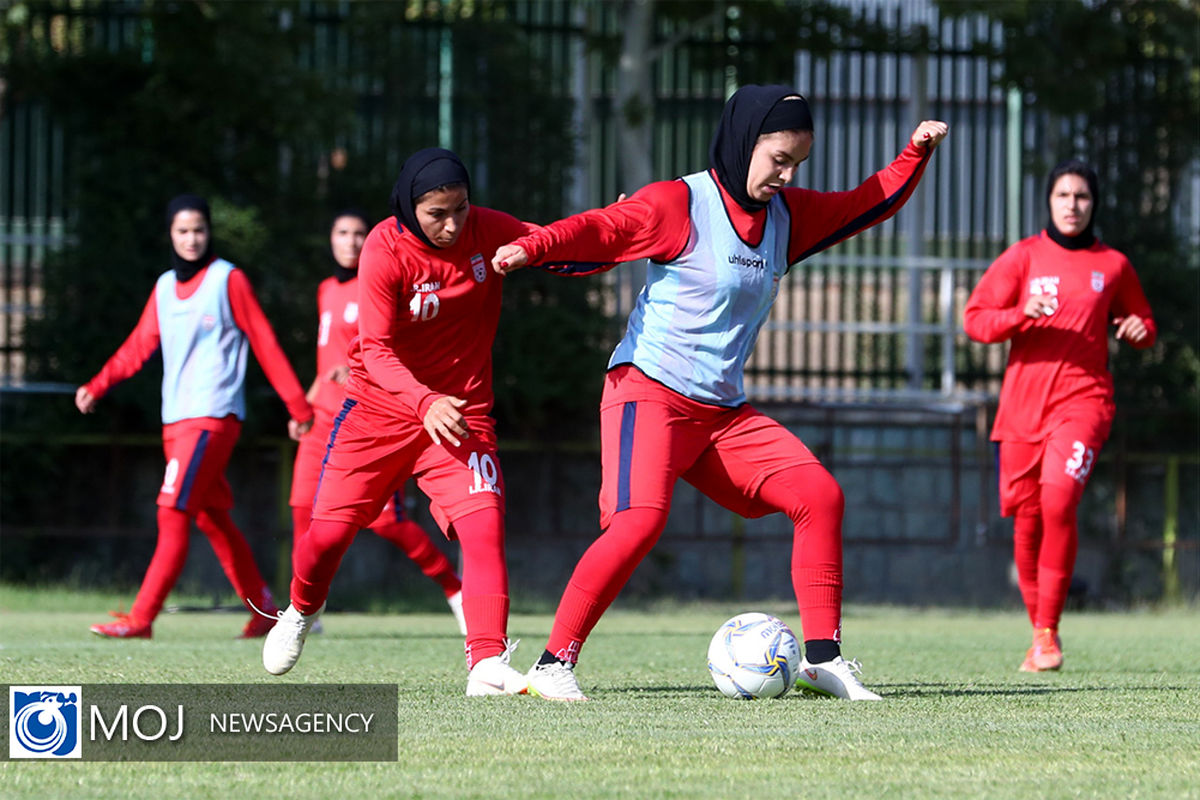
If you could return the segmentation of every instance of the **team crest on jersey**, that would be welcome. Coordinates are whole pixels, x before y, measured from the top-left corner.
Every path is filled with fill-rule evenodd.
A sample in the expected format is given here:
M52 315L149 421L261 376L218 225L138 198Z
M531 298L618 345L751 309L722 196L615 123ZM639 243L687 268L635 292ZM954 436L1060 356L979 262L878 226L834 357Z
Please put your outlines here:
M470 259L474 277L476 281L481 283L487 278L487 271L485 262L481 254L475 254Z
M1102 272L1094 271L1091 274L1091 288L1096 292L1102 292L1104 288L1104 275Z
M348 324L352 324L356 323L358 316L358 303L351 301L346 304L343 315L344 321Z
M201 326L205 331L213 330L216 325L216 318L210 314L204 314L201 319Z

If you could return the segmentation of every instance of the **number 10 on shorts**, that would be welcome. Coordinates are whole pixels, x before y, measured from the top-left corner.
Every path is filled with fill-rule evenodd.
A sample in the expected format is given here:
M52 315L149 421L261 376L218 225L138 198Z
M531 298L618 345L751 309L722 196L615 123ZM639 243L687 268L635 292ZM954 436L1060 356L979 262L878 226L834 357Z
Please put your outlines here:
M472 452L468 460L468 465L473 473L473 485L468 491L472 495L485 491L500 495L501 493L498 483L499 472L497 464L491 454L485 453Z

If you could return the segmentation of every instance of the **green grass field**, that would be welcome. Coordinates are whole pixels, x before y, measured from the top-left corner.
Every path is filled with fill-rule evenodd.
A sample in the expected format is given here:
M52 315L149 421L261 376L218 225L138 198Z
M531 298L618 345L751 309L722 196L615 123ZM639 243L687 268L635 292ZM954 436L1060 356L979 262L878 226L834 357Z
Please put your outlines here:
M537 798L685 797L1028 798L1047 797L1200 798L1200 618L1195 611L1070 614L1062 631L1067 662L1062 673L1029 675L1015 671L1027 645L1026 621L1018 614L852 607L846 613L846 653L864 662L864 684L886 696L883 703L849 703L791 693L780 700L739 702L717 694L704 667L707 642L719 624L738 610L765 610L797 624L794 610L781 603L674 606L645 611L612 610L586 646L578 677L591 703L557 704L526 697L466 699L460 639L449 614L328 615L325 635L311 637L300 664L284 678L271 678L260 668L260 641L233 641L244 619L242 614L196 613L161 616L152 641L102 641L86 632L116 598L89 594L2 588L0 592L0 663L7 683L398 683L400 730L398 763L1 763L0 796L18 798L352 797ZM523 669L537 656L550 627L550 615L514 615L509 631L524 642L514 661Z

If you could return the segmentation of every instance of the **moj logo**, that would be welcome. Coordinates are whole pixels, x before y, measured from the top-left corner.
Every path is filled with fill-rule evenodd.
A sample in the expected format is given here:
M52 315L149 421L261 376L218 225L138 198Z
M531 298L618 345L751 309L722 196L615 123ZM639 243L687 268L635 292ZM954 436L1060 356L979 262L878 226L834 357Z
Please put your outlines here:
M10 686L9 755L10 759L29 758L81 758L80 722L81 718L81 686Z

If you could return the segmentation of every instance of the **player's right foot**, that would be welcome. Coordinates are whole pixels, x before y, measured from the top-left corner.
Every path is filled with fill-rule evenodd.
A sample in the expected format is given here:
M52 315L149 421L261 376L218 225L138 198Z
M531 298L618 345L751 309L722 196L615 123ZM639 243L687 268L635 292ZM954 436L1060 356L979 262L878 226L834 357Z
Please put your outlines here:
M535 664L527 674L529 693L548 700L567 701L587 701L588 699L580 689L574 673L574 664L557 661L547 664Z
M1061 641L1055 629L1049 628L1043 628L1035 631L1033 640L1032 653L1030 660L1036 671L1051 671L1060 669L1064 659L1061 647Z
M148 639L152 638L152 626L150 622L143 623L126 616L120 616L115 622L91 625L89 629L92 633L109 638L143 638Z
M467 636L467 630L462 601L462 592L459 590L445 599L455 618L462 636Z
M830 696L854 701L863 700L881 700L882 698L864 687L858 677L861 671L858 661L847 661L839 655L831 661L814 664L805 659L800 664L799 675L796 682L796 688Z
M1035 672L1039 671L1033 661L1034 648L1030 647L1027 651L1024 659L1019 668L1019 672Z
M289 604L288 608L278 614L278 621L266 636L262 655L263 665L268 672L274 675L281 675L289 671L297 662L303 649L305 640L320 612L306 616Z

